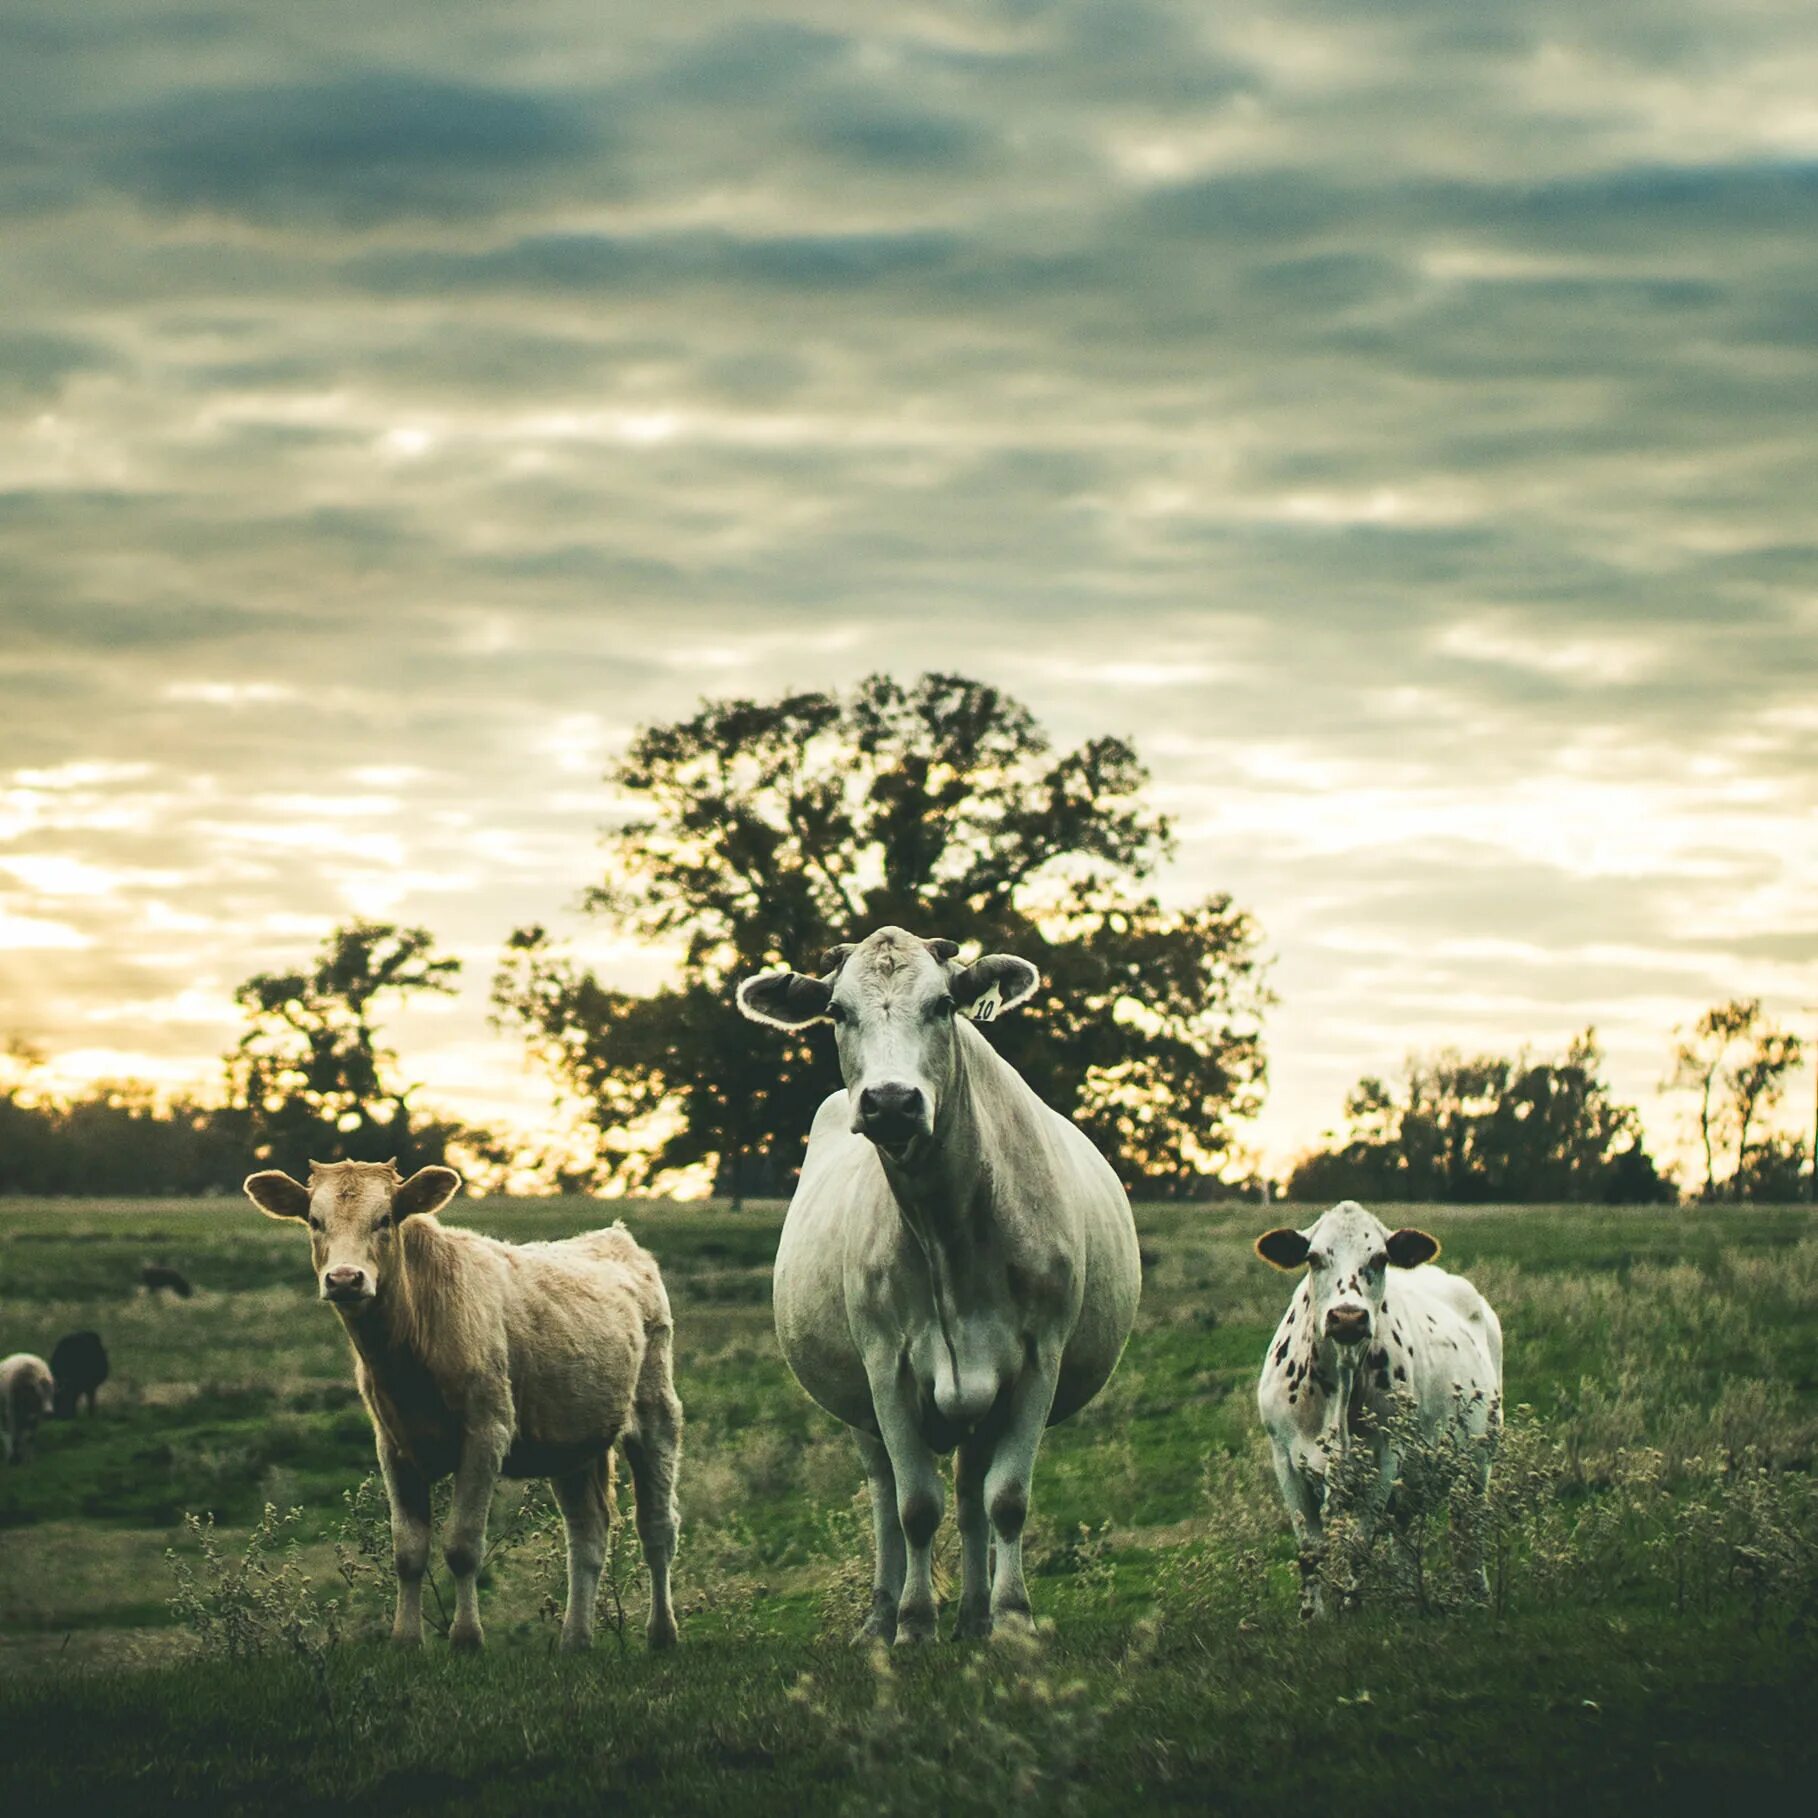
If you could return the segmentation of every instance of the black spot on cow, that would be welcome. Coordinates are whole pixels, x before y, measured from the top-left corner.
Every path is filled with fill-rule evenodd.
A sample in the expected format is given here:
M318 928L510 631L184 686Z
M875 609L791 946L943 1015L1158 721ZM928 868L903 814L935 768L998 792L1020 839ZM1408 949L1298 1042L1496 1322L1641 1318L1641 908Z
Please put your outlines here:
M1287 1353L1288 1343L1285 1337L1278 1345L1273 1354L1274 1362L1279 1365L1284 1361Z
M1397 1381L1407 1381L1407 1372L1404 1366L1397 1364L1394 1369L1394 1376Z

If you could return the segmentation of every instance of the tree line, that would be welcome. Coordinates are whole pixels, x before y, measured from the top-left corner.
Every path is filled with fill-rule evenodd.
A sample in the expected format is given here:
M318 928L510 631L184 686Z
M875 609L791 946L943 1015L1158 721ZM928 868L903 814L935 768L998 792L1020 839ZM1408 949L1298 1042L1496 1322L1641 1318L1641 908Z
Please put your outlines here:
M640 995L601 980L537 924L513 931L491 987L496 1025L519 1033L594 1134L591 1155L535 1157L543 1182L558 1189L659 1191L686 1169L731 1199L788 1192L815 1106L840 1083L829 1045L757 1031L730 1006L737 977L783 963L810 970L830 947L888 923L1024 954L1044 978L1031 1011L982 1030L1046 1100L1078 1121L1139 1194L1215 1198L1251 1190L1241 1138L1267 1091L1263 1020L1272 1001L1260 927L1227 893L1170 906L1153 883L1176 849L1173 821L1150 801L1150 774L1130 743L1104 736L1058 751L1024 705L987 683L932 673L908 684L878 675L850 690L707 702L691 718L641 731L607 778L638 810L604 835L605 872L583 902L617 933L673 949L674 982ZM419 1110L379 1034L379 1017L415 997L451 992L461 967L424 930L358 920L334 931L308 966L249 977L235 993L246 1024L214 1097L165 1100L131 1083L63 1101L34 1095L27 1054L0 1088L0 1191L87 1194L225 1191L255 1162L296 1172L311 1157L437 1162L454 1155L479 1178L500 1177L512 1155L494 1134ZM1675 1190L1646 1152L1635 1110L1612 1103L1590 1030L1555 1060L1447 1055L1411 1060L1396 1083L1363 1079L1346 1101L1347 1130L1293 1169L1295 1197L1598 1200L1671 1198ZM1706 1195L1793 1196L1804 1151L1762 1130L1800 1045L1745 1003L1710 1011L1681 1044L1678 1079L1700 1093Z

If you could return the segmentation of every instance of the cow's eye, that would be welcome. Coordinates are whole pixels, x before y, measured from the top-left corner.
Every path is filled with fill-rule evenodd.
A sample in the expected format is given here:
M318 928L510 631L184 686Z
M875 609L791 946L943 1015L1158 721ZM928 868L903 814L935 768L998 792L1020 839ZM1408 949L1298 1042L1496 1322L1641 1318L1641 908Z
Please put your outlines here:
M1306 1260L1309 1267L1316 1269L1325 1267L1328 1260L1322 1253L1309 1251Z
M836 1002L830 1004L828 1013L831 1021L836 1026L843 1026L849 1021L847 1010L840 1004Z
M308 1220L309 1229L313 1232L321 1232L324 1228L323 1221L318 1217L311 1215Z
M392 1222L389 1215L378 1218L373 1227L375 1234L382 1234L389 1230Z
M956 1001L949 995L944 995L932 1003L930 1014L935 1018L950 1018L955 1014L957 1007Z
M1386 1253L1379 1253L1372 1257L1367 1265L1368 1271L1373 1274L1381 1274L1386 1267L1387 1263Z

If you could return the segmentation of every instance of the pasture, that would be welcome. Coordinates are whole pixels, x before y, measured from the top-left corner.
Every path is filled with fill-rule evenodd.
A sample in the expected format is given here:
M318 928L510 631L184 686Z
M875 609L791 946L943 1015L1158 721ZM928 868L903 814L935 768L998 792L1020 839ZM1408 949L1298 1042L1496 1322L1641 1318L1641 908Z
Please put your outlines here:
M1818 1535L1810 1486L1818 1439L1818 1236L1803 1209L1408 1208L1497 1306L1507 1334L1507 1402L1522 1406L1491 1520L1500 1548L1494 1607L1452 1606L1439 1570L1412 1600L1394 1585L1356 1616L1298 1625L1291 1548L1254 1410L1254 1376L1291 1284L1252 1258L1249 1242L1282 1208L1142 1206L1137 1217L1150 1262L1137 1334L1111 1387L1079 1419L1049 1434L1037 1469L1028 1557L1042 1642L874 1652L847 1647L869 1589L869 1523L851 1439L788 1378L770 1332L767 1288L781 1207L461 1201L452 1216L510 1239L562 1235L620 1213L661 1260L677 1312L678 1385L687 1411L676 1588L684 1645L666 1658L644 1653L635 1547L627 1547L594 1655L559 1659L547 1599L560 1574L539 1504L506 1485L495 1507L484 1658L396 1657L374 1638L390 1602L371 1565L373 1452L336 1318L314 1303L304 1241L234 1197L213 1202L0 1204L0 1350L48 1351L64 1331L95 1326L113 1357L98 1417L46 1425L30 1465L0 1472L0 1709L10 1810L150 1812L203 1800L210 1811L735 1812L1269 1810L1327 1802L1345 1812L1683 1809L1721 1799L1766 1812L1808 1803ZM234 1563L269 1504L279 1512L260 1575L222 1593L183 1517L212 1512L217 1550ZM235 1639L204 1643L174 1609L167 1549L184 1561L195 1600L240 1612ZM137 1286L145 1260L179 1265L198 1289L187 1302Z

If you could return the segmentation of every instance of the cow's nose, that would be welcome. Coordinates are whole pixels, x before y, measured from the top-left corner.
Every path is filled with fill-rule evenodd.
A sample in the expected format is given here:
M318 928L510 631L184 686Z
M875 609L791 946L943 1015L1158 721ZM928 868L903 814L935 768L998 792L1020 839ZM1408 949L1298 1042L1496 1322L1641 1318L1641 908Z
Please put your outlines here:
M1336 1307L1329 1310L1326 1320L1326 1332L1338 1343L1347 1345L1359 1342L1366 1336L1368 1327L1368 1314L1361 1308Z
M917 1086L893 1082L865 1087L860 1093L858 1103L859 1121L867 1133L893 1140L900 1134L905 1136L921 1130L926 1122L924 1094Z
M324 1293L330 1298L349 1298L363 1293L365 1285L364 1271L354 1266L338 1266L325 1271L323 1278Z

